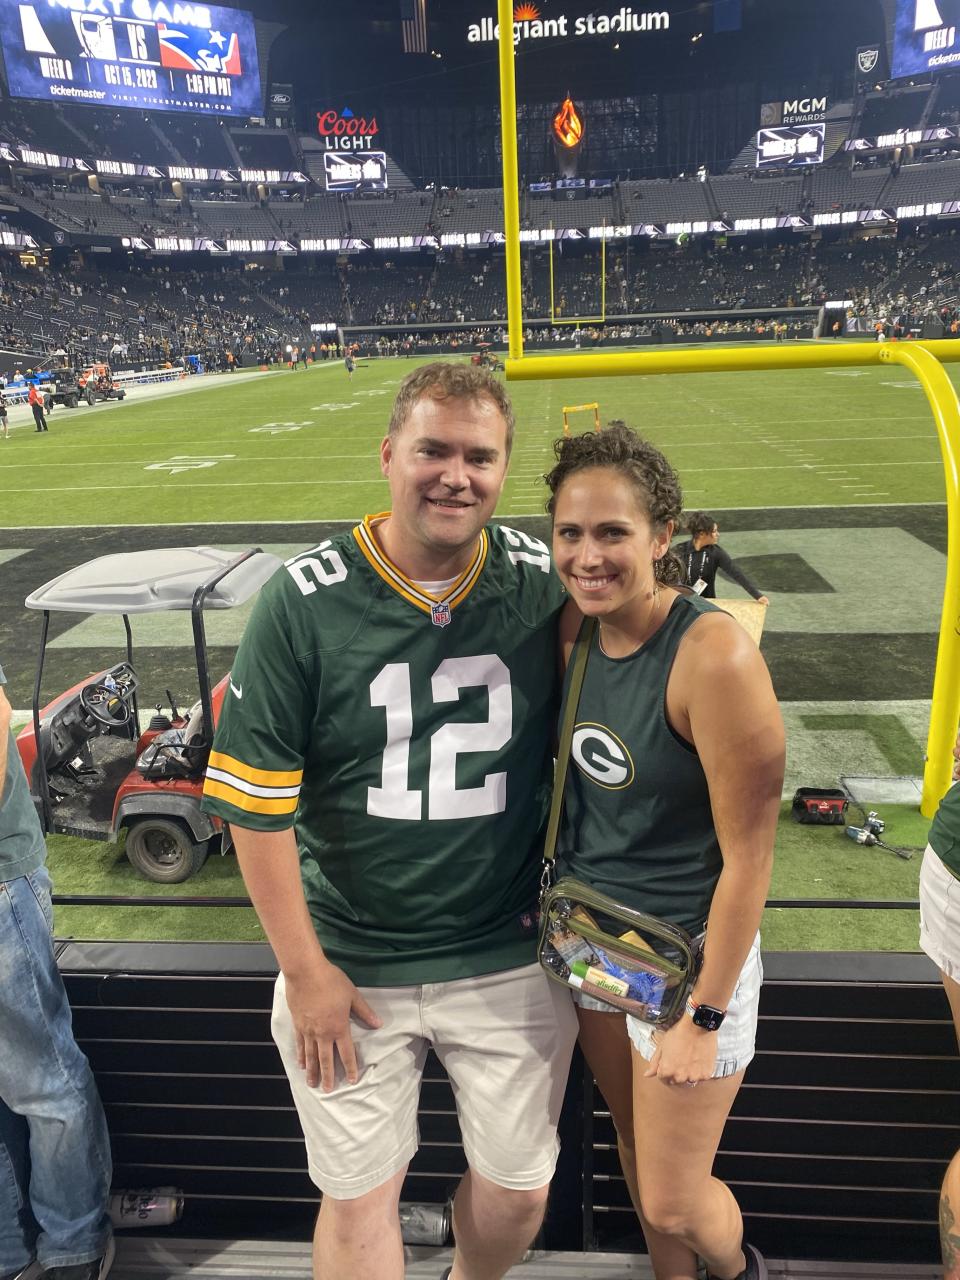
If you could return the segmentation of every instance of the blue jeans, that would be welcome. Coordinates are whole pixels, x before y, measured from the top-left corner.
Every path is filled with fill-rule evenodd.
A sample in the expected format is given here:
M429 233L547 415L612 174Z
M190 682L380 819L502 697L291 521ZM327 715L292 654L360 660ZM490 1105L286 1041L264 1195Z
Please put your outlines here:
M53 951L50 880L44 867L0 886L0 1275L23 1268L35 1257L46 1267L80 1264L100 1257L112 1231L106 1211L112 1169L106 1121L89 1065L73 1038L70 1009Z

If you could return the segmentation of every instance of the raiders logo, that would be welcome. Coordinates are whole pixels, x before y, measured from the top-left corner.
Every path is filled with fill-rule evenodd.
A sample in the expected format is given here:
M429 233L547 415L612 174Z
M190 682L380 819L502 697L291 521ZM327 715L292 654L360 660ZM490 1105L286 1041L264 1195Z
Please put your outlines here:
M870 74L877 65L879 58L879 49L875 48L859 50L856 58L859 71L865 75Z
M581 772L604 789L617 790L626 788L634 781L635 767L627 747L612 731L603 726L585 721L575 727L571 745L571 754Z

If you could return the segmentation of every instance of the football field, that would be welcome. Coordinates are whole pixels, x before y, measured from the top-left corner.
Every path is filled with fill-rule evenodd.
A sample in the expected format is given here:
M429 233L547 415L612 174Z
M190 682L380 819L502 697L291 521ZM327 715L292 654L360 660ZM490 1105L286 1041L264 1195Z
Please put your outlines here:
M771 599L762 647L783 706L789 737L788 792L794 785L836 785L838 775L918 775L922 769L944 576L946 536L943 467L932 417L918 384L897 368L572 380L510 385L518 423L511 468L497 517L547 537L543 481L567 404L599 403L601 419L624 418L662 448L680 473L687 505L717 514L723 544ZM142 547L202 543L239 547L256 543L287 556L390 502L376 454L397 385L415 361L363 361L350 381L340 361L304 370L186 379L167 388L136 389L127 401L53 412L48 434L36 435L23 410L12 410L10 440L0 442L0 655L15 708L30 706L39 618L22 607L26 594L61 571L98 554ZM859 848L835 829L811 831L783 821L774 894L783 897L914 897L919 862ZM232 859L211 858L196 879L168 889L137 880L117 849L62 839L51 840L51 861L60 893L230 894L243 891ZM765 927L772 945L914 947L912 912L858 913L852 934L848 913L778 912ZM143 682L143 705L165 702L168 688L187 705L196 695L188 621L171 615L134 620L135 664ZM44 699L121 656L122 628L115 618L54 617ZM109 925L111 936L258 936L248 913L127 909ZM209 619L211 665L216 677L228 668L247 613L241 609ZM907 805L881 804L894 843L921 844L926 823ZM105 926L103 912L73 907L58 915L59 931L93 937ZM589 428L593 414L582 414L573 430Z
M376 451L397 384L415 362L395 360L362 362L350 381L340 361L304 370L216 378L215 387L190 378L161 395L154 389L135 390L127 402L53 411L48 436L37 435L23 417L0 452L0 526L24 526L340 520L386 506L386 486L379 474ZM681 474L688 506L709 509L942 502L943 477L935 431L920 385L896 368L638 377L511 384L518 425L512 468L498 513L503 519L543 511L542 473L549 465L551 444L561 430L563 404L598 402L602 419L624 418L663 448Z

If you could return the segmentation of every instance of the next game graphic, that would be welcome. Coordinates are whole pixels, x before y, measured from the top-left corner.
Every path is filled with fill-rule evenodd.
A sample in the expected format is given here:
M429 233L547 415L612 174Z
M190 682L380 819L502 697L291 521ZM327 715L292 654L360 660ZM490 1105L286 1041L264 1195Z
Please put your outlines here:
M80 0L68 7L36 0L32 3L0 0L1 39L11 96L83 102L118 107L216 113L242 116L257 115L263 110L253 17L239 10L189 3L167 3L163 0Z
M960 64L960 0L897 0L891 73L893 78L898 78L957 69Z

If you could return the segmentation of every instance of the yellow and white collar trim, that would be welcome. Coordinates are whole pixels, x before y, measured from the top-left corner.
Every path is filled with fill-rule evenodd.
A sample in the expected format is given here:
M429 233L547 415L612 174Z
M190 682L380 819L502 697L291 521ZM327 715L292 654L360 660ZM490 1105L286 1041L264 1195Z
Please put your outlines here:
M389 517L390 511L366 516L362 524L354 527L353 534L363 554L373 569L386 583L411 604L430 616L435 625L444 626L450 622L452 610L465 600L479 578L489 550L489 539L485 529L481 530L476 553L472 562L441 597L426 592L399 570L382 550L373 532L374 526Z

